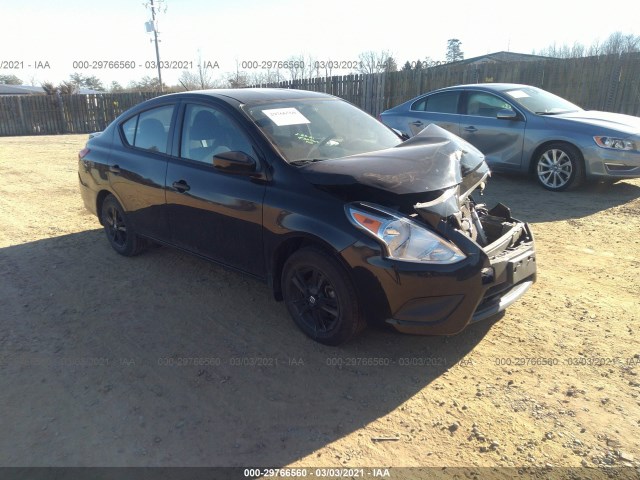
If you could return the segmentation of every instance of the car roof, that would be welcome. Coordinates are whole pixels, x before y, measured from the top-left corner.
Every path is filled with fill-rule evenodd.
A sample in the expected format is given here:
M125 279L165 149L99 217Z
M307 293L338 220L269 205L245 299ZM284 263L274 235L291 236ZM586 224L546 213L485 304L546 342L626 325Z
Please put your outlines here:
M404 111L409 108L414 103L427 96L435 93L460 90L465 89L473 89L482 91L497 92L502 92L510 90L528 88L538 88L529 85L510 83L479 83L477 84L465 84L446 87L429 91L421 94L415 97L385 111L383 115L391 111Z
M513 89L524 88L537 88L529 85L509 83L480 83L476 84L466 84L447 87L435 90L429 93L440 91L452 90L457 89L465 89L472 88L481 90L496 91L504 91Z
M215 89L191 91L181 92L167 95L163 97L202 96L214 97L225 101L234 100L243 104L258 104L264 102L269 102L300 99L319 98L335 99L334 96L323 93L304 90L277 88L238 88L236 89Z

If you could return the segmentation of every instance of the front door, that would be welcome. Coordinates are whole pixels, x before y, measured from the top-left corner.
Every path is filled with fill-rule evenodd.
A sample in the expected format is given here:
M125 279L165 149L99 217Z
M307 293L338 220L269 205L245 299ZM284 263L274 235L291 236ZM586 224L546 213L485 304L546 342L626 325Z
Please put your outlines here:
M492 167L503 169L519 169L522 159L522 153L526 123L520 115L513 119L498 119L497 115L499 111L506 110L515 111L509 103L497 96L486 92L469 91L466 96L465 115L461 115L461 119L459 135L477 148L485 155L487 163Z
M264 183L249 176L225 173L213 168L213 155L227 151L242 151L258 161L258 156L249 137L237 122L219 107L194 103L185 105L183 118L179 157L169 159L166 180L167 211L174 244L222 263L258 276L265 276L262 230L262 205L266 187Z

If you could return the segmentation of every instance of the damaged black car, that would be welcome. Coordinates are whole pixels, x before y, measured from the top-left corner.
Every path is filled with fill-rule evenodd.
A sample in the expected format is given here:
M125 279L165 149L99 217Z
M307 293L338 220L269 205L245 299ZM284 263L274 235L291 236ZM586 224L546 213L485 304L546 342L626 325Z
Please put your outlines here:
M482 189L490 173L482 154L468 142L432 124L406 142L392 130L348 102L329 95L301 90L263 89L233 89L170 94L146 101L122 114L103 132L93 135L79 154L79 183L84 205L100 219L113 250L125 256L140 254L151 242L179 248L268 282L276 299L284 301L295 323L306 335L323 344L337 345L350 339L370 323L387 324L404 333L453 335L472 323L498 314L523 295L536 279L534 238L528 225L512 217L508 208L501 204L488 208L471 195Z

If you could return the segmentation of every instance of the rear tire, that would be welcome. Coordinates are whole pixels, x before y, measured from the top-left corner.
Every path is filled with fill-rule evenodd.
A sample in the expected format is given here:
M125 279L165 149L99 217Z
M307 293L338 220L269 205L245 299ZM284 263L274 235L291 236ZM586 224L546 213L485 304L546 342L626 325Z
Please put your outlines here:
M101 221L110 244L115 251L124 256L135 256L142 252L147 245L146 240L138 236L132 226L130 220L117 200L113 195L109 195L103 202L101 212Z
M338 345L347 341L363 330L366 325L359 306L355 289L347 272L337 260L324 251L313 248L304 248L293 253L284 264L282 275L282 284L284 301L293 320L304 333L314 340L327 345Z
M583 160L582 156L579 150L572 145L560 142L556 142L548 145L538 154L535 163L535 173L539 184L546 189L552 191L560 191L577 188L584 182L585 174Z

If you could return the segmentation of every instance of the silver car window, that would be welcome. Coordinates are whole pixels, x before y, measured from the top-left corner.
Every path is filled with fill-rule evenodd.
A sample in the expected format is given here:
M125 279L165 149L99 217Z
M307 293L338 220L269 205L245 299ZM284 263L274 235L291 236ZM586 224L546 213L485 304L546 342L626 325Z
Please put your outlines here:
M500 110L509 110L513 111L513 107L506 101L494 95L484 92L469 92L467 98L467 106L466 111L467 115L479 116L495 118Z
M442 92L429 95L418 100L411 105L411 110L416 111L422 111L440 113L456 114L458 110L458 104L460 92L456 91L449 91L445 92Z

